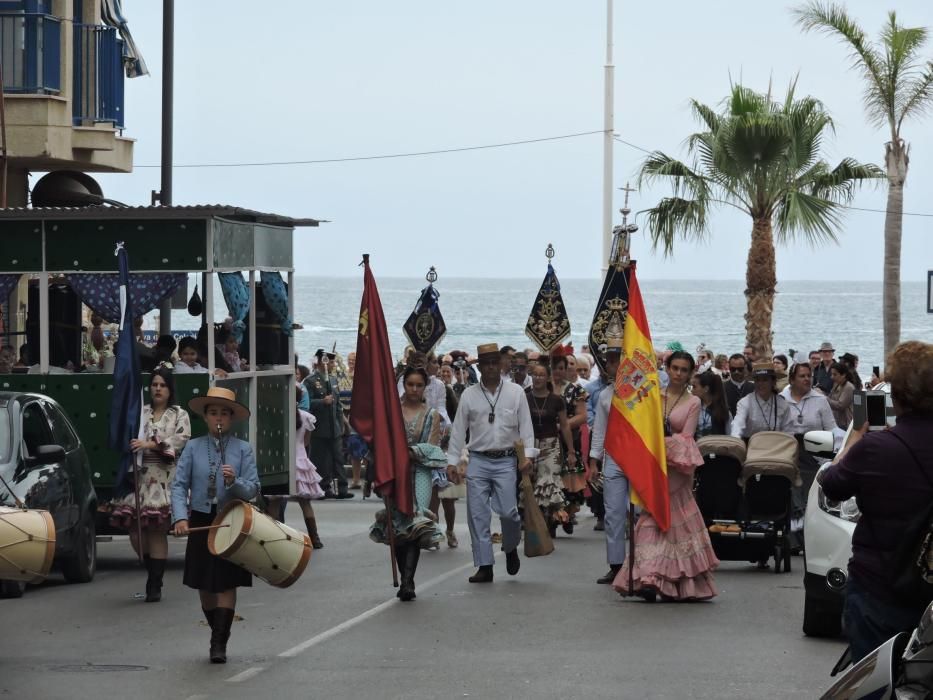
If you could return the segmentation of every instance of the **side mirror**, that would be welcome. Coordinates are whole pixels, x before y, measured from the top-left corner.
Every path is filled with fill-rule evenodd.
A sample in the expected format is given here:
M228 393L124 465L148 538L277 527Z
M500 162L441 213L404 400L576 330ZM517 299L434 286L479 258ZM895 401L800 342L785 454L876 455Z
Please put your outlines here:
M835 455L834 442L834 434L830 431L809 431L804 434L803 439L804 449L809 453L820 457L831 458Z
M65 456L65 452L64 448L58 445L39 445L36 451L36 454L29 459L30 465L35 466L54 464L64 460Z

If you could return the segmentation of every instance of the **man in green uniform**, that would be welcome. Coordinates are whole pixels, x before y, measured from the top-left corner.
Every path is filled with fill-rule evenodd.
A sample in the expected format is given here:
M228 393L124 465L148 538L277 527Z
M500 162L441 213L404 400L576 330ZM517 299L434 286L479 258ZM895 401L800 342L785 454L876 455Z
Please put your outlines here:
M325 498L349 499L355 496L348 491L348 484L344 472L342 442L344 424L342 410L335 378L330 377L327 371L327 364L335 355L319 348L315 354L315 361L312 373L304 380L303 385L309 396L311 412L316 420L315 429L311 432L310 449L310 458L321 474ZM335 480L337 492L333 492Z

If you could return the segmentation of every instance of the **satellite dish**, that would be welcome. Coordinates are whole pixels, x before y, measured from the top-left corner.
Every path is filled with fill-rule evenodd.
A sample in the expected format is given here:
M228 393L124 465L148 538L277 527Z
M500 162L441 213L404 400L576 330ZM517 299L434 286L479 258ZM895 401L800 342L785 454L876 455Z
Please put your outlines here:
M79 207L104 204L105 200L100 185L91 177L84 172L63 170L48 173L38 180L33 188L31 199L33 207Z

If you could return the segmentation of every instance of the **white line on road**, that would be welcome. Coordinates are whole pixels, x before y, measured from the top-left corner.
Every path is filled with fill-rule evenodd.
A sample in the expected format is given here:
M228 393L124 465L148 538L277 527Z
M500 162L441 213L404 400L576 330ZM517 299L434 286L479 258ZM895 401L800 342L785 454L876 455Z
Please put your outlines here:
M227 682L236 683L245 681L257 675L266 669L261 666L255 666L247 669L227 679Z
M343 632L377 615L388 608L400 602L396 597L380 604L313 637L279 654L279 657L289 658L294 657L311 648L326 641ZM472 561L438 576L418 586L416 590L420 592L433 587L462 572L473 567Z

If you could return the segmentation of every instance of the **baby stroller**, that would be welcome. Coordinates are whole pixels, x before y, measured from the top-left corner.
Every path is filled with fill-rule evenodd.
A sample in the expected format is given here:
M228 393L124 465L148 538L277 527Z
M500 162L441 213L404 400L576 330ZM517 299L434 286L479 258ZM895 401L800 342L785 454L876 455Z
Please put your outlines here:
M707 493L707 489L717 487L716 482L725 481L725 476L717 476L710 487L702 485L711 462L717 465L715 471L726 472L724 460L738 461L739 452L735 437L711 436L698 441L701 452L708 455L701 470L698 504L709 526L711 540L717 555L721 560L748 561L766 565L773 556L775 573L791 571L790 523L792 486L799 483L798 444L793 436L781 432L765 431L750 437L734 486L723 484L714 501ZM735 474L735 464L729 464L729 471ZM729 507L733 508L730 516L724 516ZM712 501L713 507L711 511L704 510Z

